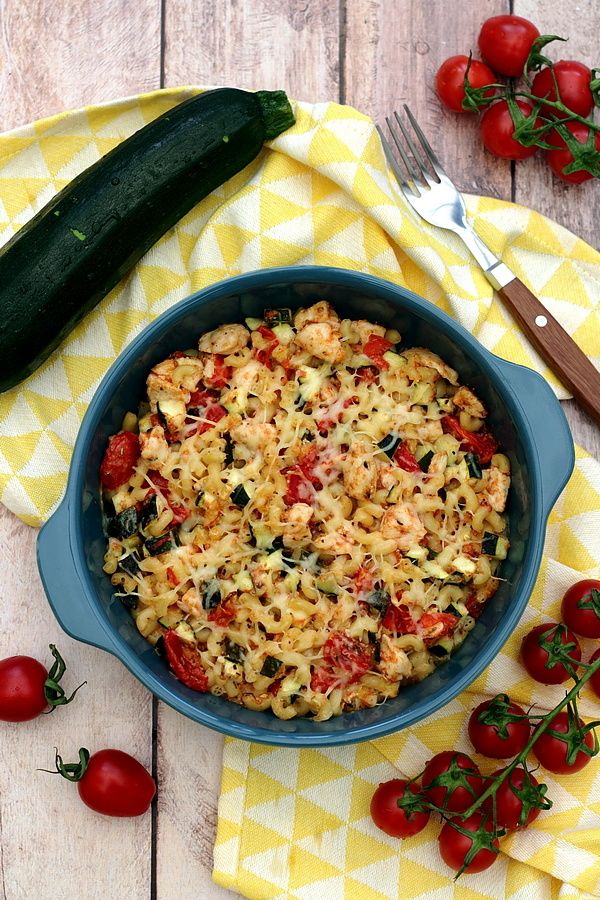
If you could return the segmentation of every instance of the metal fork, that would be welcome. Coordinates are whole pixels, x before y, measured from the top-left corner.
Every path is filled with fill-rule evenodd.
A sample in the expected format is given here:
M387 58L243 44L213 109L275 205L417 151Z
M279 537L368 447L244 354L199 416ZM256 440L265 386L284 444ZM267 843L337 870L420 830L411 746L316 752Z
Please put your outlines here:
M549 367L571 391L578 402L596 421L600 422L600 373L563 328L538 299L490 249L475 232L468 220L463 197L446 173L408 106L404 103L404 109L411 127L406 126L398 113L394 112L395 123L390 117L386 117L386 122L404 168L400 164L381 128L376 126L389 164L407 201L419 215L432 225L453 231L462 239L492 285L498 292Z

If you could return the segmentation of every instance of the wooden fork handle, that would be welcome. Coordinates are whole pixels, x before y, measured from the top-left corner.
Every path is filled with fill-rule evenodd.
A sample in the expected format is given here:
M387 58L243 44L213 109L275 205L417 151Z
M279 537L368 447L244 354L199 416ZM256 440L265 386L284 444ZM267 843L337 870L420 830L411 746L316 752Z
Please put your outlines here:
M497 290L500 295L549 367L572 393L577 401L596 422L600 424L600 373L568 334L537 298L519 279L516 278Z

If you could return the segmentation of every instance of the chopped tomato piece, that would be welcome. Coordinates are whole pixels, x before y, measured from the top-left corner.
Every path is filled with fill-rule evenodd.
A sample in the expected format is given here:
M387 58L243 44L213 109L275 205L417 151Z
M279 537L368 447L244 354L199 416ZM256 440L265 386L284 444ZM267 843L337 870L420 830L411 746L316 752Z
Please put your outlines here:
M265 340L269 342L268 346L265 348L255 350L255 358L262 364L266 366L269 370L273 370L274 364L272 357L272 352L279 343L276 334L269 328L267 326L261 325L257 330Z
M393 455L393 459L396 464L405 471L414 472L421 471L419 464L414 456L403 441L397 447Z
M213 355L214 370L211 376L203 376L204 383L209 387L217 389L221 389L227 385L231 378L232 374L232 367L225 365L223 356L219 355Z
M363 566L361 566L355 574L354 578L358 594L364 594L370 592L373 588L374 580L373 573Z
M426 644L433 643L453 633L459 621L458 617L449 613L441 612L435 613L424 613L418 623L418 631L423 637ZM440 629L436 628L440 623L444 626ZM434 628L435 632L429 634Z
M169 355L170 360L171 359L176 359L186 357L187 355L184 351L178 350L173 352Z
M373 661L373 648L344 632L332 632L323 646L323 657L326 663L335 668L340 669L348 676L343 679L347 685L357 681L371 668Z
M461 448L473 453L477 456L481 464L486 464L490 462L492 457L497 451L498 445L493 436L488 432L471 432L461 426L459 419L454 416L449 415L442 418L442 427L446 433L451 433L455 438L461 442Z
M148 479L163 493L164 493L167 497L169 493L168 488L168 480L163 476L156 470L148 470L147 475ZM153 493L152 488L150 493Z
M197 434L203 434L215 425L220 420L227 415L227 410L219 404L216 404L207 408L202 417L208 420L198 423Z
M287 491L283 498L286 505L291 506L297 503L304 503L311 504L314 496L314 489L311 483L300 472L288 470L284 473L287 481Z
M172 525L178 525L187 519L190 513L185 507L180 505L169 503L170 508L173 513Z
M173 569L169 566L166 571L168 581L171 585L175 587L179 584L179 580Z
M396 606L390 602L382 621L382 627L399 635L410 634L414 634L418 631L416 624L413 620L407 605Z
M363 348L364 354L372 360L378 368L383 369L389 368L388 364L383 357L384 353L392 348L393 344L385 338L375 334L371 334L368 339Z
M214 402L218 395L215 391L207 390L198 390L192 392L190 395L189 407L200 407L212 404Z
M102 486L109 490L115 490L127 482L132 475L140 455L140 446L138 434L124 431L110 437L100 467L100 478Z
M328 690L336 685L340 685L340 677L331 670L324 667L316 668L311 676L310 686L313 691L321 693L326 693Z
M373 384L378 382L379 376L376 366L364 366L358 368L355 373L355 378L359 381L363 381L368 384Z
M465 605L469 614L472 618L477 619L483 610L483 604L478 601L475 593L471 593L465 601Z
M261 335L264 339L270 342L278 343L277 337L275 333L271 329L264 325L261 325L257 330Z
M226 600L213 609L209 611L207 618L218 626L226 628L235 617L235 609L231 603Z
M204 670L198 653L194 645L182 639L172 629L164 633L164 644L169 664L174 675L187 686L196 691L205 692L209 690L208 678Z

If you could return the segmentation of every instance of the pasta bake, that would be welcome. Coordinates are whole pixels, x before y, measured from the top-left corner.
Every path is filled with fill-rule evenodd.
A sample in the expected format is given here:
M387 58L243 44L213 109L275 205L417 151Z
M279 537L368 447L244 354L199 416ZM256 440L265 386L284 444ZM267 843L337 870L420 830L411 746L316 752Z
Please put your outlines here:
M282 719L309 715L319 720L383 702L404 686L427 677L465 638L499 583L498 568L509 548L505 510L510 482L509 461L486 426L487 407L444 360L427 348L403 345L400 333L369 321L341 318L327 301L320 301L306 309L265 309L264 317L221 326L200 336L197 348L175 352L152 368L147 377L147 395L137 412L126 413L121 432L110 438L100 470L107 538L104 566L121 601L130 609L140 633L162 654L175 676L193 690L215 694L254 710L269 710Z

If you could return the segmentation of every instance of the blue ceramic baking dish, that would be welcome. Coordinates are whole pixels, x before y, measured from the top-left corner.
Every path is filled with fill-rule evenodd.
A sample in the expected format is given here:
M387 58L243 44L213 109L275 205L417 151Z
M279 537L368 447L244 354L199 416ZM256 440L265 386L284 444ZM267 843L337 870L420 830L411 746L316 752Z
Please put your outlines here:
M463 328L427 301L400 287L364 274L340 269L309 266L263 270L228 279L195 294L168 310L140 334L114 363L100 385L85 416L75 446L66 493L61 505L40 532L37 544L39 570L51 607L64 630L75 638L111 652L156 696L197 722L237 738L269 744L300 747L342 744L372 739L404 728L430 715L467 687L491 662L514 629L528 601L539 568L547 518L574 465L573 442L563 412L546 382L532 370L501 360L487 351ZM305 719L281 721L268 712L251 711L212 695L195 693L173 677L164 661L140 635L126 609L114 596L110 580L102 571L105 543L101 523L98 470L108 436L119 429L125 411L137 408L150 367L171 352L194 344L199 334L223 323L243 321L246 316L262 315L263 307L298 307L326 298L348 317L372 319L400 330L404 341L433 349L459 371L462 383L472 386L490 409L490 425L511 460L513 474L509 508L511 550L500 572L504 580L461 648L426 680L401 690L399 697L382 705L321 722Z

